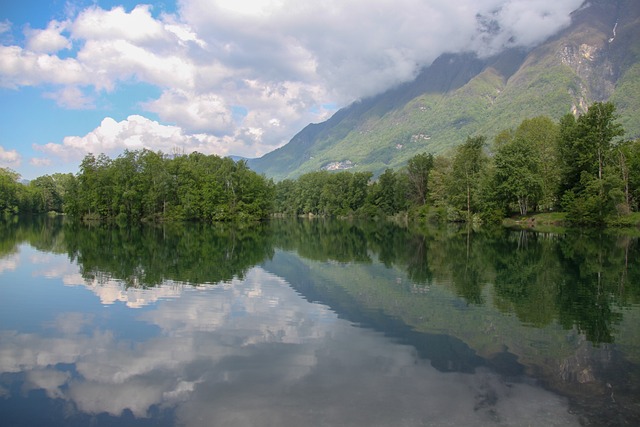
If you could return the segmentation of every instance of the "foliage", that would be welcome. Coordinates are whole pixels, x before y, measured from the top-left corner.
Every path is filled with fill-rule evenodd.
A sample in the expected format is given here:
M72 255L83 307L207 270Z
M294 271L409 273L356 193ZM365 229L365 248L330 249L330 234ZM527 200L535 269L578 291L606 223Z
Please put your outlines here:
M275 187L275 208L278 213L298 215L315 215L346 216L356 214L364 208L369 190L369 184L372 174L367 172L342 172L332 173L328 171L321 171L305 174L295 181L285 180L277 183Z
M19 182L18 184L19 175L10 169L0 168L0 214L11 214L18 213L20 204L19 197L21 188Z
M82 162L75 184L71 186L68 203L70 213L77 217L111 219L122 221L157 220L202 220L206 221L257 220L265 218L272 212L273 185L270 181L250 170L244 161L236 162L230 159L196 153L171 158L159 152L143 151L128 151L113 160L103 155L96 157L89 153Z
M604 224L607 218L616 214L616 206L623 201L622 184L617 169L616 161L618 157L615 138L622 136L624 130L616 120L615 107L612 103L594 103L587 112L576 119L571 116L565 116L560 124L559 145L561 177L560 198L571 222L578 224L593 225Z
M307 173L294 180L288 179L275 183L249 169L246 162L195 153L171 157L147 150L125 152L115 159L89 154L81 161L78 175L60 174L40 177L25 185L18 182L19 176L8 169L0 169L0 211L7 215L22 213L63 212L77 218L114 220L121 223L145 221L194 220L204 221L261 220L275 214L279 216L293 215L411 219L418 222L431 221L500 223L507 215L515 213L521 216L564 209L568 223L579 226L628 224L626 217L640 209L640 141L623 141L618 138L623 134L613 103L594 103L586 113L577 117L568 114L557 124L547 117L540 116L522 121L518 127L498 132L492 151L488 150L485 135L470 137L450 155L417 154L407 160L407 166L398 170L387 168L376 178L371 172L319 170Z
M407 165L407 170L410 189L410 193L411 201L419 205L425 205L427 201L428 191L429 191L428 182L429 175L434 165L434 158L433 154L422 153L410 158Z
M486 139L483 135L476 137L469 137L466 142L457 148L452 163L451 175L448 180L448 200L453 207L460 209L464 209L469 217L475 212L477 212L479 207L478 203L480 186L480 179L482 175L486 170L488 159L483 150L485 145Z
M505 203L517 202L520 215L527 215L531 207L537 204L542 195L542 177L540 173L539 162L534 145L519 136L501 146L494 157L495 167L495 172L494 176L496 191Z
M63 174L59 173L51 175L44 175L26 184L20 183L20 175L10 169L0 168L0 215L29 214L35 214L51 212L61 213L65 211L64 202L66 194L74 177L70 174Z

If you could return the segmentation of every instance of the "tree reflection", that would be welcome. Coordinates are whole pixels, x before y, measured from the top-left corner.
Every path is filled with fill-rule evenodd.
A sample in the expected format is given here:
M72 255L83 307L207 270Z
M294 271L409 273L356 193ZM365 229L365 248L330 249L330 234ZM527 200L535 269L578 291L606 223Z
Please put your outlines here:
M129 227L123 228L99 226L91 228L76 224L69 224L66 229L67 250L70 258L77 261L84 277L90 279L98 278L106 273L108 277L123 280L127 286L155 286L168 280L195 284L224 282L243 275L251 267L271 256L273 252L268 228L264 225L240 227L226 224L213 225L191 224L187 223L153 227Z
M505 311L514 311L522 321L538 326L542 326L556 320L567 329L575 327L594 343L613 342L615 325L623 319L619 307L639 303L638 292L638 266L628 263L629 258L635 259L639 257L637 239L628 237L618 237L602 233L594 235L574 233L568 233L562 236L531 233L527 232L516 238L512 232L500 240L501 249L495 251L494 267L496 272L495 289L498 307Z
M368 265L378 261L386 268L405 272L413 287L404 292L414 292L416 287L439 286L449 288L468 304L484 305L489 294L495 307L505 313L514 313L523 323L539 327L556 322L568 329L575 327L594 343L605 343L614 341L616 325L622 320L622 307L640 303L640 266L635 260L640 259L640 247L637 237L582 233L548 234L501 229L476 231L457 227L412 229L390 222L364 222L315 219L275 220L265 224L246 225L174 224L132 227L89 226L64 222L58 218L43 217L26 221L0 222L0 258L14 253L20 243L25 242L42 251L65 253L79 265L81 273L87 280L121 280L126 286L149 287L169 281L197 284L225 282L244 275L248 269L271 258L277 249L295 252L301 257L313 261ZM389 286L389 295L397 291L396 279L376 282L379 287ZM357 290L360 280L371 283L373 276L357 279L351 286ZM301 275L291 271L293 281Z

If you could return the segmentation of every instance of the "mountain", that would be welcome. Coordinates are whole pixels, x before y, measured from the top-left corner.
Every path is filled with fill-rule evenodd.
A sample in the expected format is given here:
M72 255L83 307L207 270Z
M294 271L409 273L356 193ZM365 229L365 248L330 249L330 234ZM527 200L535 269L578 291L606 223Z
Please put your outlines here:
M304 173L324 169L382 172L387 168L400 168L415 154L426 152L440 154L465 141L468 136L482 134L491 140L500 130L516 127L522 120L544 114L556 120L569 112L583 113L592 102L609 100L615 103L628 139L640 137L640 3L636 0L591 0L573 14L571 26L536 47L528 50L511 49L489 58L480 58L473 54L443 54L413 80L379 95L359 101L337 112L325 122L307 126L282 147L248 163L251 168L275 179L294 178Z

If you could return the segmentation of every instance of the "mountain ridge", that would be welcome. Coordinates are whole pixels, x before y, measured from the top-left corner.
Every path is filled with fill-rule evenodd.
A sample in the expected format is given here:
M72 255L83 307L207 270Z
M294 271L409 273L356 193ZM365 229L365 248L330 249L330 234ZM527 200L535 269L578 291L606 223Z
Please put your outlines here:
M338 111L327 121L306 126L285 145L259 158L248 161L249 166L256 171L277 180L297 177L305 173L323 169L369 171L379 174L387 168L400 168L414 155L423 152L442 154L461 143L470 135L481 134L491 138L501 130L517 126L522 120L540 115L546 115L556 120L568 112L583 113L591 102L612 100L618 108L621 123L627 131L627 137L640 137L640 120L637 113L640 109L640 4L631 0L602 0L592 2L573 13L571 25L532 49L509 49L491 57L481 58L471 53L441 55L430 66L423 69L413 81L405 83L373 97L358 101Z

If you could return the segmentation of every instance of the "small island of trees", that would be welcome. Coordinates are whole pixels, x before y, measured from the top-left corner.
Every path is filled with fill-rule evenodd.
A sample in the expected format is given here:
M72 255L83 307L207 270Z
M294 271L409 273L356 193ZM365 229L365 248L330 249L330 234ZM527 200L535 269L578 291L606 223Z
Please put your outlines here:
M77 174L58 174L41 176L25 185L19 182L19 175L8 169L0 169L0 212L6 214L56 212L75 218L133 222L146 221L209 221L262 220L274 215L346 216L383 217L403 215L409 218L445 221L473 221L496 222L513 215L526 216L532 213L562 212L568 224L594 226L638 223L634 215L640 208L640 140L625 140L612 103L594 103L584 115L567 114L558 122L543 116L525 120L515 129L503 130L490 145L484 136L472 136L447 155L418 154L408 160L407 166L399 170L388 169L375 178L371 172L309 172L295 180L287 179L276 183L250 170L246 162L197 153L171 156L150 150L126 151L115 159L102 155L88 154L81 163Z

